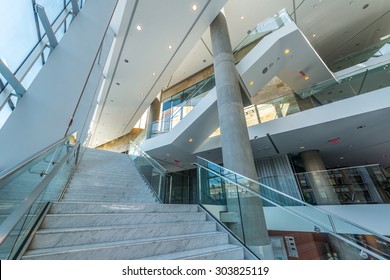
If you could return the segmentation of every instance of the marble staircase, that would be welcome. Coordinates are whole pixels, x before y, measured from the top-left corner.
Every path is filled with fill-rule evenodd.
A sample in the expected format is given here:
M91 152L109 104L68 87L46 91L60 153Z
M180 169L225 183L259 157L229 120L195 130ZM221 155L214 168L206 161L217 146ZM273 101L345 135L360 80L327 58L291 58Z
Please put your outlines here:
M201 208L197 205L166 205L160 204L127 155L97 150L88 149L84 154L65 194L60 202L53 203L21 259L52 259L56 260L65 259L104 259L108 260L123 259L250 259L254 258L247 250L219 225Z

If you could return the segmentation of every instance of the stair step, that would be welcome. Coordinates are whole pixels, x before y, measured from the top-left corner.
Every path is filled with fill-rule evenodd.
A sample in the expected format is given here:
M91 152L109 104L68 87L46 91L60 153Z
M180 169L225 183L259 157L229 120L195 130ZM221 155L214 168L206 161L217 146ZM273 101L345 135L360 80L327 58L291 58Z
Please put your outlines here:
M146 188L136 188L138 189L130 188L107 188L91 187L86 186L82 187L76 187L68 188L66 192L66 193L71 194L80 194L84 193L97 194L114 195L135 194L149 195L153 192L150 189Z
M81 245L86 244L100 243L113 241L130 240L177 235L190 234L216 231L216 223L214 222L203 221L203 222L162 223L117 226L95 227L56 229L44 229L37 232L34 239L30 245L29 249L36 249L56 247Z
M141 202L155 202L155 197L150 193L138 195L134 194L120 193L116 195L100 194L99 193L95 194L86 192L84 193L65 193L64 198L64 200L88 201L114 201L114 202L119 200L124 201L128 201L129 203L134 202L132 203Z
M119 213L99 214L101 213L93 214L50 214L46 216L41 225L42 228L55 228L78 227L97 226L120 225L143 224L164 222L168 223L179 222L205 221L206 217L206 213L197 212L195 213L169 213L169 216L165 213Z
M51 259L72 260L80 259L87 260L96 260L100 259L105 260L109 259L112 260L137 259L155 256L177 252L227 244L228 242L228 233L212 233L192 234L182 235L160 238L148 238L135 241L131 240L76 246L61 247L44 249L29 250L23 257L23 259L36 259L47 260Z
M88 203L88 202L80 204L81 203L67 202L61 202L59 203L53 203L49 211L50 214L71 214L82 213L86 214L101 213L157 213L155 212L173 213L198 212L198 205L178 205L173 204L169 205L157 204L138 204L114 203L116 204L108 203Z
M183 251L166 254L159 255L150 257L142 258L139 260L173 260L177 259L192 260L198 260L200 259L205 260L209 259L211 260L215 259L222 260L244 260L244 253L243 248L235 245L229 244L224 245L214 246L197 249Z

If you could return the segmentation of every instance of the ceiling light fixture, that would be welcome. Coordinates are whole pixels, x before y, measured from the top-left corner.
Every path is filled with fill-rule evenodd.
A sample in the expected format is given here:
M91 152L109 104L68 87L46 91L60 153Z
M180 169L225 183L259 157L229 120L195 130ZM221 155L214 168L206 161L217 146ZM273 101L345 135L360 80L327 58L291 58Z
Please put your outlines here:
M193 140L194 139L190 138L189 137L188 142L192 143L190 142L193 142Z
M250 81L249 84L251 86L255 85L254 84L254 81Z
M290 53L290 49L285 49L284 52L285 56L286 55Z
M316 37L316 34L313 34L312 37Z
M192 10L195 11L197 11L198 8L196 4L193 4L192 6Z
M142 30L142 26L141 25L137 25L136 28L139 32L140 31Z
M243 16L241 16L241 20L244 20L245 17Z
M154 76L157 74L154 72L151 74Z
M309 76L305 76L304 79L306 81L307 81L311 78Z
M173 47L172 44L169 44L168 47L170 49L174 48Z

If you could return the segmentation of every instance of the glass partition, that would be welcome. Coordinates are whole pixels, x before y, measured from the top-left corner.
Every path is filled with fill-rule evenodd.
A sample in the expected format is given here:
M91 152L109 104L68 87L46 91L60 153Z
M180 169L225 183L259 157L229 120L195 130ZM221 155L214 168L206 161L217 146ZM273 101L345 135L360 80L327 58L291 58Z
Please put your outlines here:
M262 39L266 36L275 31L286 25L287 23L292 22L292 20L286 10L281 10L273 16L266 19L260 23L253 29L247 35L233 51L235 58L236 64Z
M313 239L318 238L317 234L321 234L321 238L326 240L327 249L317 256L308 259L390 259L390 253L388 249L390 244L390 239L377 233L348 221L331 213L304 202L226 169L199 157L196 164L198 170L199 194L200 204L207 210L240 240L249 247L246 236L250 236L253 229L249 221L254 212L250 210L249 204L256 205L263 208L265 215L268 229L271 236L283 233L293 235L297 232L304 232ZM314 240L307 240L307 243L299 246L314 246ZM291 242L287 249L293 253ZM299 253L295 246L295 252Z
M390 183L381 170L379 165L371 165L367 166L362 166L311 172L298 173L294 175L301 189L303 197L307 203L313 204L317 204L315 191L313 193L313 188L324 187L322 186L318 186L319 183L327 183L326 187L332 187L336 193L341 204L361 204L384 203L390 203ZM260 180L265 180L268 178L263 178Z
M14 172L3 172L0 176L0 230L2 238L0 248L0 259L12 259L17 257L23 247L23 243L50 202L59 200L76 165L76 161L78 150L78 145L72 145L70 139L66 138L47 149L38 156L17 168Z

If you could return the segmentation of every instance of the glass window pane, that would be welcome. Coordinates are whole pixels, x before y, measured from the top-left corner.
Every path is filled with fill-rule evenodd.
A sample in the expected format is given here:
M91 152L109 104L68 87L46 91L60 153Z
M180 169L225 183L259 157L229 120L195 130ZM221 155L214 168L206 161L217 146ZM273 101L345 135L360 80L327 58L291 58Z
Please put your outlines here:
M52 25L55 20L63 10L64 8L64 4L63 0L36 0L36 3L44 7L50 23L51 23Z
M0 0L0 7L6 7L7 12L3 12L0 18L0 57L8 66L11 72L15 72L37 43L38 41L34 16L32 4L31 0L15 0L11 1L5 0Z

